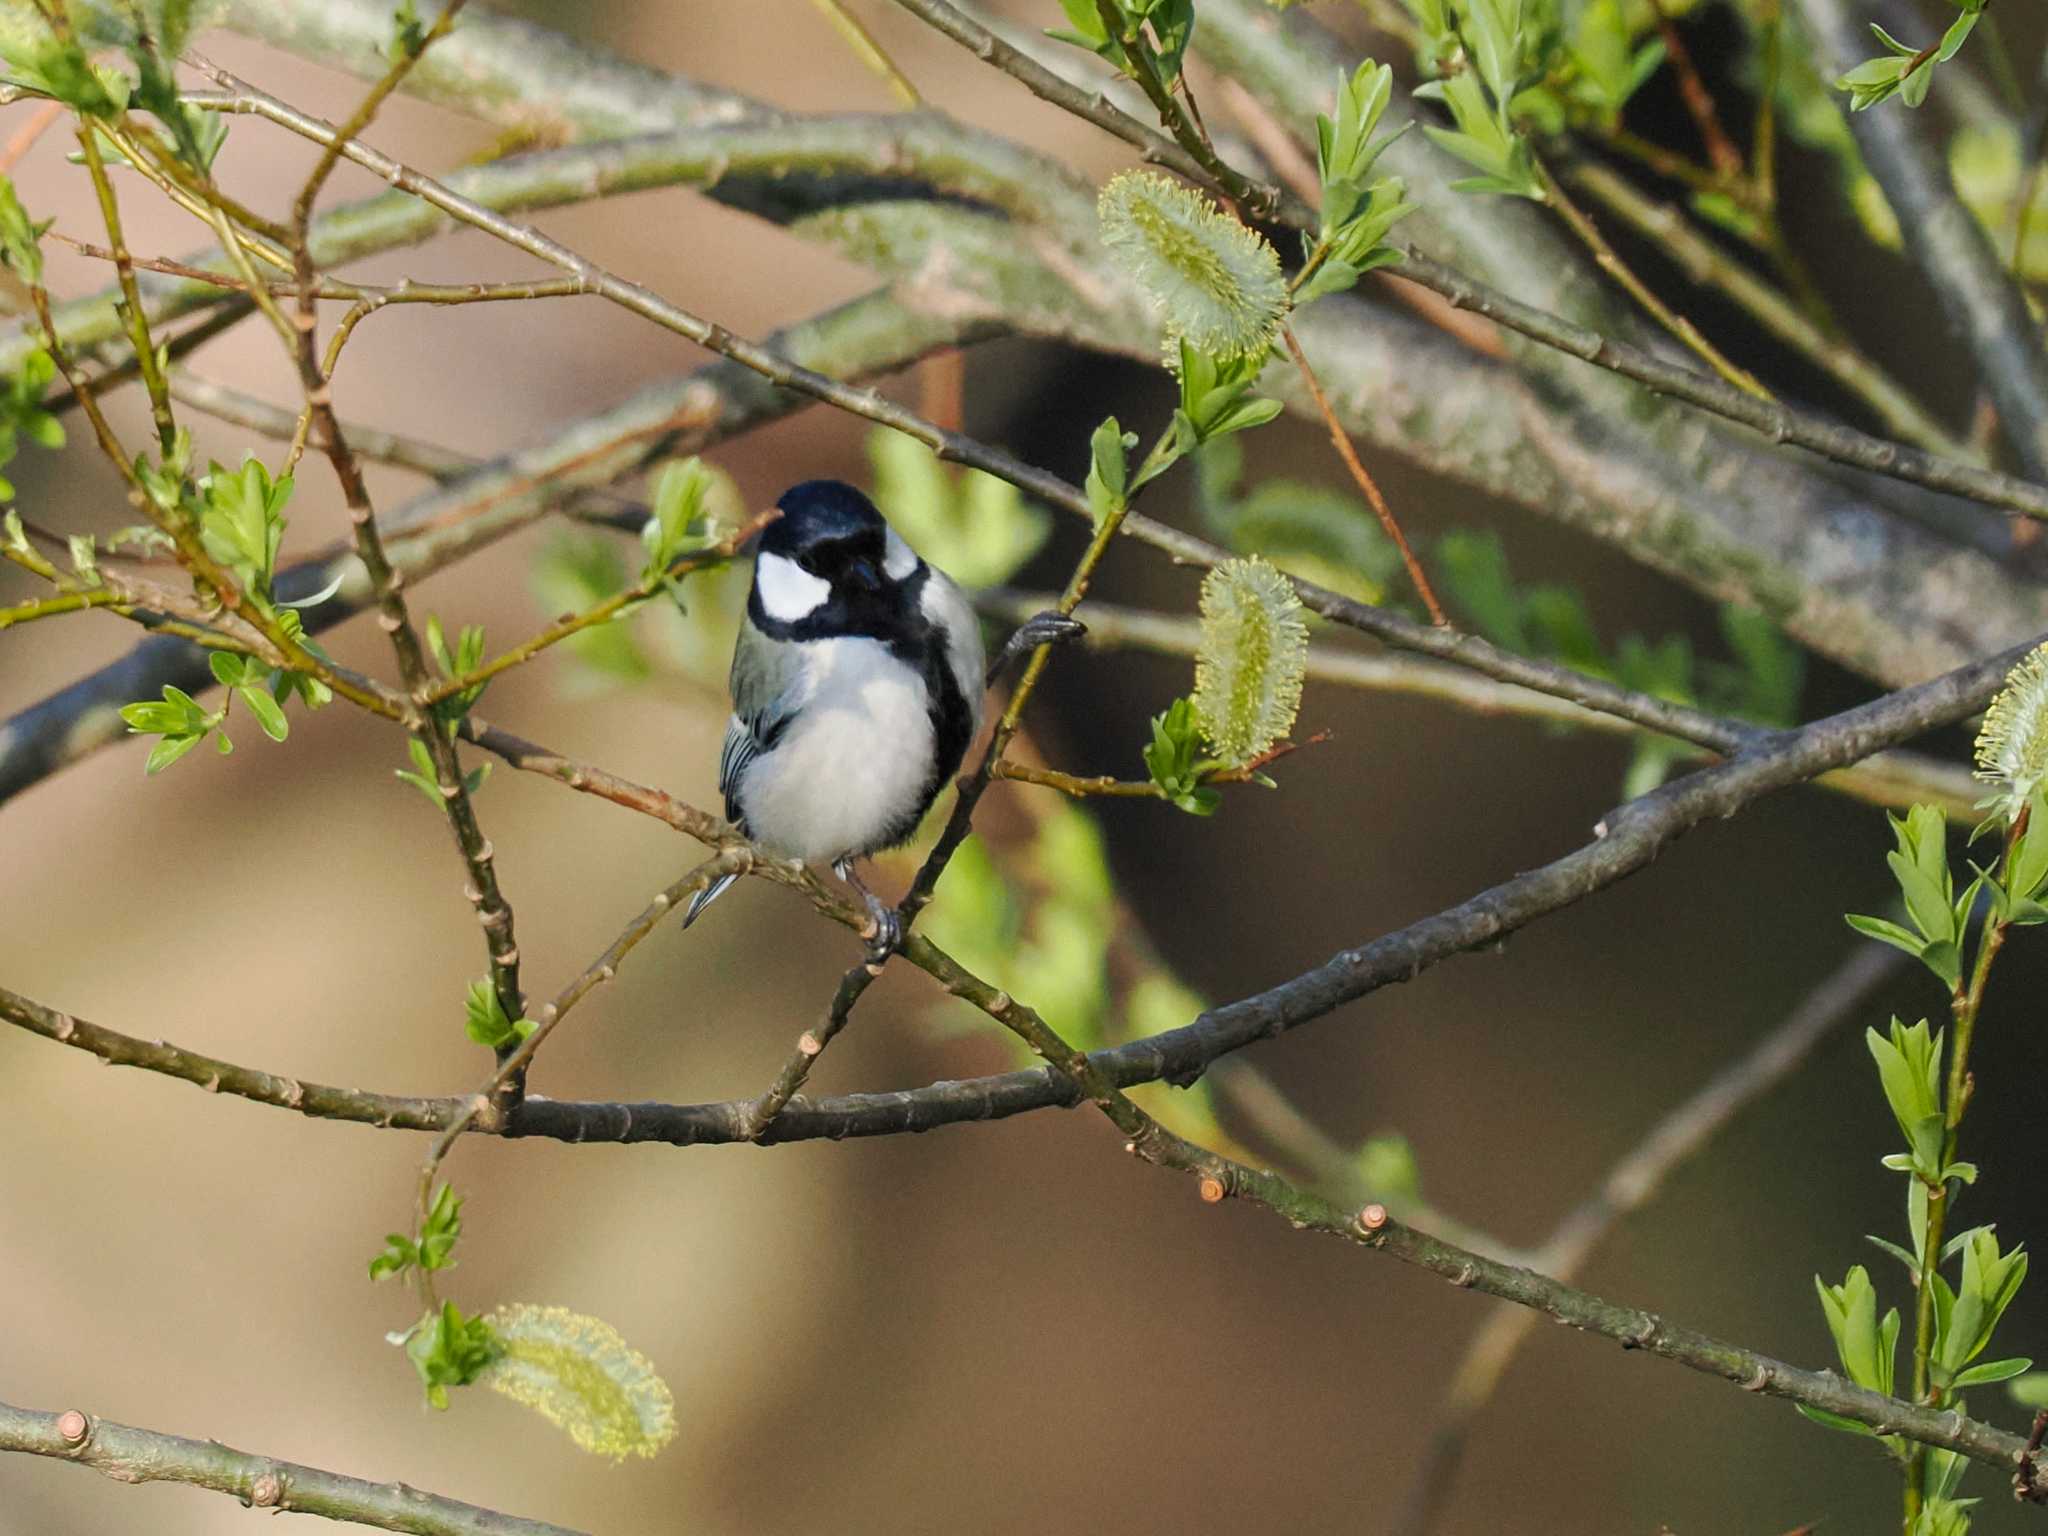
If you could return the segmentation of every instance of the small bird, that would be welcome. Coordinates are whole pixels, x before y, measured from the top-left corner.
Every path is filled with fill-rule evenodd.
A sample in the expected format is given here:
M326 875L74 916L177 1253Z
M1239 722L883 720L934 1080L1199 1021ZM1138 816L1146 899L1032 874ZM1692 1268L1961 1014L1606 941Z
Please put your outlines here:
M787 489L762 537L730 675L733 710L721 749L719 781L728 820L758 845L775 854L830 867L861 896L871 916L870 955L878 960L898 947L900 920L854 875L853 861L907 841L979 732L988 675L977 617L957 584L919 557L862 492L840 481L810 480ZM1027 623L1004 649L995 670L1026 648L1083 632L1078 621L1044 613ZM686 927L738 877L728 874L695 896L683 918Z

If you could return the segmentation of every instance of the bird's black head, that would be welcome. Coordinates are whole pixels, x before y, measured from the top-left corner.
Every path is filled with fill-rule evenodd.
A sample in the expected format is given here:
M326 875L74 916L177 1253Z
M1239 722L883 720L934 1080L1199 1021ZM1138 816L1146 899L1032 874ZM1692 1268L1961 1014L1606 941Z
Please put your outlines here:
M776 504L783 515L764 529L760 553L789 559L805 573L832 583L835 588L872 589L881 585L887 553L887 527L877 508L861 491L841 481L820 479L799 483L785 492Z
M916 589L922 564L861 491L839 480L811 480L790 487L776 503L782 515L763 530L750 608L755 624L791 639L846 634L891 638L916 619Z

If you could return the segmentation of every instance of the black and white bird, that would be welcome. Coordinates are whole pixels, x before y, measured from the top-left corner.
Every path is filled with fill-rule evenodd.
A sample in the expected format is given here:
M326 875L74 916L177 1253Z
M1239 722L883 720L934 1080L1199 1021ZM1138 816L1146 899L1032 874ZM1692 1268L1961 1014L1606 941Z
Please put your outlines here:
M858 880L853 861L906 842L962 759L981 725L985 654L976 615L957 584L921 559L858 489L836 480L811 480L790 487L777 503L781 516L765 528L729 677L733 708L719 760L726 818L758 845L780 856L829 865L862 896L874 923L869 950L880 957L899 939L897 915ZM1028 625L1004 652L1081 632L1078 622L1043 614ZM685 927L737 877L729 874L695 896L684 917Z

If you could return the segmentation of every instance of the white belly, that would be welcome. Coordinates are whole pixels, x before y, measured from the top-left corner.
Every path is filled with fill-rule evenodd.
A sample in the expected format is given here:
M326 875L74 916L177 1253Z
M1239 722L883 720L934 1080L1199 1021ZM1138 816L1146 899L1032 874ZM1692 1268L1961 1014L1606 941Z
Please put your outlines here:
M920 811L935 749L924 681L876 640L844 638L809 642L811 697L771 750L755 758L743 773L736 798L749 830L758 842L781 854L817 863L878 850L908 817Z

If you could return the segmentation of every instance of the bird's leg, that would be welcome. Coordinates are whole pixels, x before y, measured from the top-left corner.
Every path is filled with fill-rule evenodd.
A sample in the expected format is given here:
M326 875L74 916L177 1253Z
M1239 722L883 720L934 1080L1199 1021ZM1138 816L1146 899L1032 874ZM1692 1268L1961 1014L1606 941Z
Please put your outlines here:
M860 896L870 916L870 927L862 931L871 965L879 965L898 949L902 941L902 927L897 911L879 898L862 882L855 872L852 857L835 860L832 866L834 873Z
M1086 633L1086 626L1079 621L1053 610L1047 610L1030 618L1012 634L986 670L985 687L992 687L1002 673L1023 656L1041 646L1073 640Z

